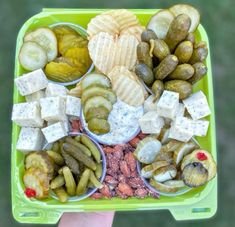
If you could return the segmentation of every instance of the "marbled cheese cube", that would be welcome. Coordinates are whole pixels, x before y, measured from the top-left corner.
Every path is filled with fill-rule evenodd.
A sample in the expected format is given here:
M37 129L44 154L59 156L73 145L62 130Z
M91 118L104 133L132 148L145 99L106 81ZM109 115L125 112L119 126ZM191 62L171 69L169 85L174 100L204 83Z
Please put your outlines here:
M61 122L57 122L59 123L56 123L42 129L42 131L48 143L52 143L68 135L68 134L65 129L63 124Z
M172 123L169 134L169 138L176 139L176 140L184 142L188 142L192 137L194 135L193 126L192 120L189 119L185 117L177 117Z
M195 120L193 121L193 125L194 135L196 136L200 136L202 137L207 135L207 133L209 125L209 121L203 120Z
M20 132L16 147L16 149L22 152L27 153L33 151L38 151L42 150L43 143L44 141L44 137L40 129L39 128L23 127L22 127Z
M179 102L179 94L175 92L167 91L165 90L159 100L157 104L157 112L159 116L167 118L174 119L178 108Z
M35 102L26 103L22 103L14 104L13 106L12 117L12 121L13 121L18 125L24 127L43 127L43 124L44 122L41 117L40 108L39 102L35 101Z
M80 98L79 98L72 96L67 96L66 99L66 114L69 115L73 116L80 117L81 106L81 102Z
M158 115L156 111L151 111L147 113L139 119L139 123L142 133L148 133L159 134L161 130L164 125L164 119Z
M41 111L41 118L47 121L62 121L66 120L65 107L65 101L63 97L46 97L48 98L44 98L40 99Z
M153 101L155 97L152 95L151 95L145 100L144 105L144 112L146 113L150 111L156 111L157 109L157 104L158 100L154 101L156 102Z
M33 93L43 89L47 87L48 83L47 77L45 75L42 69L39 69L32 72L28 73L16 78L15 81L16 86L22 96L29 95Z
M38 91L33 93L29 95L26 95L25 98L27 102L39 101L40 99L45 97L45 92L44 90L40 90Z
M188 98L183 100L183 102L187 110L191 116L193 120L197 120L202 118L211 114L211 113L206 97L202 91L199 91L193 94L189 97Z
M67 94L68 90L65 86L53 83L51 83L49 82L45 92L46 96L47 97L60 96L65 97Z

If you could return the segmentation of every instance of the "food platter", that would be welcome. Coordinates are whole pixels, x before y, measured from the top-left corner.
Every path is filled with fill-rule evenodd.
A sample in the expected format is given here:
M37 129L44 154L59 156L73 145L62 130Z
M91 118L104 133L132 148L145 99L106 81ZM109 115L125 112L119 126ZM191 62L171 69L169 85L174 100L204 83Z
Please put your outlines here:
M76 211L113 210L150 210L169 209L176 220L197 219L209 218L215 214L217 207L217 177L205 185L201 187L191 190L184 194L174 197L161 196L159 200L149 197L143 199L129 198L125 200L118 198L94 200L90 198L80 201L69 203L62 203L50 198L43 200L29 199L24 194L24 186L22 181L22 177L24 172L24 155L16 150L16 144L20 130L17 125L13 124L12 145L12 183L12 204L13 214L16 220L25 223L56 223L63 212ZM27 21L22 28L19 34L17 41L15 72L15 78L23 74L21 73L26 73L18 61L18 55L23 42L23 38L26 31L32 30L44 26L49 26L52 24L62 22L77 23L85 28L91 19L105 10L80 10L46 9L41 13L36 15ZM208 69L207 75L193 88L194 92L201 90L205 93L211 111L211 115L205 119L210 120L210 125L206 137L197 139L203 149L209 150L216 162L216 152L215 129L213 91L211 68L210 57L209 53L206 61L206 65ZM142 25L146 25L151 17L158 10L148 10L130 10L136 14ZM208 39L205 31L201 24L195 33L197 41L203 40L208 43ZM15 87L14 92L14 103L23 102L24 100Z

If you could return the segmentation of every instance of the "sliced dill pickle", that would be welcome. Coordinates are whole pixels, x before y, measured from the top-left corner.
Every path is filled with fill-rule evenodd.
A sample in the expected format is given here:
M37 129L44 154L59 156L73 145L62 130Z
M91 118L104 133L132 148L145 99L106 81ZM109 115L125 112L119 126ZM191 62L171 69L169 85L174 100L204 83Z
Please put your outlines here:
M110 125L108 121L103 119L93 118L92 119L88 121L88 127L90 131L96 134L104 134L109 132L110 130Z
M86 121L88 121L92 119L93 118L103 119L107 120L109 115L109 111L104 107L100 106L102 107L98 107L90 108L87 113L85 117L86 119Z

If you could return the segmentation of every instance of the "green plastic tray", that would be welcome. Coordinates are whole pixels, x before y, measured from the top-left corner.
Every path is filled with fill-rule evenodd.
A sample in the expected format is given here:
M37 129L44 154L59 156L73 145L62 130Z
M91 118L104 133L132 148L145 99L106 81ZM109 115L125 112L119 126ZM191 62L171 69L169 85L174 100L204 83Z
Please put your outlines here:
M14 218L19 222L24 223L56 223L64 212L100 211L111 210L121 211L156 210L168 209L176 220L204 219L212 217L216 213L217 207L217 177L215 178L205 186L193 190L183 195L175 197L169 197L161 196L160 199L147 198L143 199L131 198L125 200L117 198L110 199L93 200L89 198L81 201L63 204L53 199L49 199L42 201L28 199L24 194L23 188L22 177L24 169L24 155L16 150L16 143L19 132L19 127L13 124L12 139L12 160L11 171L12 193L12 210ZM26 31L42 26L47 26L59 22L68 22L77 23L85 28L90 19L105 10L97 9L43 9L43 11L29 19L22 27L18 35L17 41L15 63L15 78L21 75L25 72L18 62L18 54L22 43L23 37ZM211 66L210 53L206 61L208 69L207 75L193 90L202 90L206 94L212 113L207 119L211 122L207 136L203 138L197 138L203 148L211 152L216 161L216 152L215 119L214 109L213 90ZM146 25L151 16L159 10L155 9L135 9L131 10L136 14L143 25ZM204 40L209 44L207 34L201 24L196 31L196 40ZM23 102L24 98L20 96L15 86L14 88L14 103Z

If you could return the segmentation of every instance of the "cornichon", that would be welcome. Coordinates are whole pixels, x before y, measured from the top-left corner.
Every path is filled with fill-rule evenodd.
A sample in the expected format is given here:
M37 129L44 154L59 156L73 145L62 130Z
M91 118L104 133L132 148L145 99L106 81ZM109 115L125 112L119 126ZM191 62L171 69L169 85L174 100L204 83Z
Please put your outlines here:
M79 164L78 164L77 160L75 160L72 156L67 153L62 149L61 153L64 159L66 164L71 170L74 174L80 174Z
M179 65L178 65L174 71L166 78L169 79L174 79L187 80L193 76L194 72L194 67L189 64L181 64Z
M190 59L192 55L193 51L193 46L192 42L188 41L184 41L180 43L177 47L174 54L177 56L180 63L187 63Z
M153 68L153 64L152 59L150 55L150 48L148 43L144 42L140 42L137 47L137 57L139 62L144 63L147 65L148 65L148 67L152 69Z
M151 86L154 81L154 76L152 71L147 65L143 63L140 63L135 66L135 71L136 75L140 77L144 82L147 86Z
M189 61L190 64L194 64L198 62L201 62L205 60L208 54L208 50L206 42L202 41L197 44L195 44L193 52L191 57Z
M50 187L51 189L55 189L60 187L64 185L65 184L65 180L63 175L59 175L53 179L50 184Z
M70 196L74 196L76 193L76 184L73 176L71 171L70 170L66 165L63 169L63 175L65 180L65 184L67 192Z
M86 192L87 186L90 176L90 175L92 171L90 169L86 168L82 174L82 175L76 189L76 194L79 195L84 194Z
M141 41L149 43L151 41L149 40L153 40L157 39L157 35L156 34L153 30L149 29L147 29L143 31L141 35Z
M70 137L66 137L65 141L68 143L73 145L78 148L85 154L88 156L91 156L91 151L85 146L79 142L78 142L72 138Z
M58 187L60 188L57 188L53 190L54 192L57 196L60 202L67 202L68 198L68 194L67 193L63 187Z
M160 97L164 90L164 85L162 81L160 80L155 80L155 81L152 86L152 90L155 95L153 102L154 101L156 101L159 97L160 99Z
M150 40L150 56L151 54L151 53L161 61L167 56L170 55L170 50L168 46L165 41L160 39L155 39L157 40Z
M91 181L95 187L101 189L103 186L97 179L95 176L94 172L92 171L91 171L89 179Z
M56 152L60 152L60 149L59 142L55 142L52 147L52 150Z
M62 156L58 153L52 150L49 150L45 152L47 152L47 153L57 165L62 166L60 165L64 165L64 160Z
M95 144L86 136L84 135L81 136L81 141L85 146L89 148L97 163L100 163L101 161L101 156L99 151Z
M66 143L64 143L63 146L64 150L69 154L75 158L77 160L81 162L85 165L93 170L97 169L96 168L96 165L94 161L90 157L86 155L78 148L70 144Z
M188 82L192 83L193 84L194 84L200 80L205 76L207 72L207 68L205 64L201 62L197 62L199 63L195 63L193 66L194 70L195 71L193 76L189 79L188 78Z
M97 164L97 167L95 171L95 174L98 179L102 176L102 163L98 163L100 164Z

